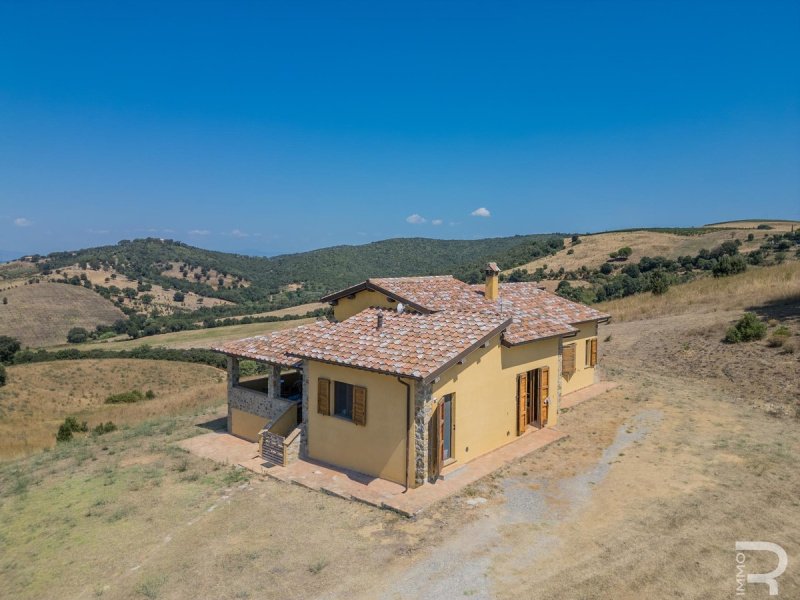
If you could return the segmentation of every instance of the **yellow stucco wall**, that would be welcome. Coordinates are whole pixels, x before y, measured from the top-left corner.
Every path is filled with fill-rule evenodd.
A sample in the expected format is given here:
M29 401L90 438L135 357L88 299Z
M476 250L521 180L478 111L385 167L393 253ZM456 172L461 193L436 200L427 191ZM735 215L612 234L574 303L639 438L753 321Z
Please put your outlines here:
M337 304L333 307L334 317L337 321L342 321L358 313L367 308L373 307L396 308L397 303L388 301L386 295L370 290L363 290L355 295L352 299L345 297L338 300Z
M595 382L595 377L596 367L592 367L586 366L586 340L597 337L598 326L596 322L580 324L576 326L579 330L578 334L574 337L564 339L564 346L571 344L575 344L576 350L576 370L574 374L568 378L562 376L562 394L569 393L591 385ZM599 341L598 343L598 354L599 352Z
M467 358L464 365L456 365L444 373L433 387L433 395L437 400L450 393L455 393L453 457L456 461L469 461L517 438L517 375L530 370L548 366L551 374L549 426L556 425L558 408L556 381L558 362L558 339L544 340L510 348L502 346L498 335L492 340L487 348L478 349Z
M249 441L258 441L258 435L267 422L267 419L232 407L231 412L231 429L230 433Z
M311 361L307 361L309 387L308 434L308 452L310 457L328 463L399 483L405 485L406 451L409 432L406 428L406 389L395 377ZM359 426L339 417L320 415L317 410L318 378L331 379L331 411L334 404L334 380L367 388L367 411L366 426ZM414 389L412 384L412 403Z

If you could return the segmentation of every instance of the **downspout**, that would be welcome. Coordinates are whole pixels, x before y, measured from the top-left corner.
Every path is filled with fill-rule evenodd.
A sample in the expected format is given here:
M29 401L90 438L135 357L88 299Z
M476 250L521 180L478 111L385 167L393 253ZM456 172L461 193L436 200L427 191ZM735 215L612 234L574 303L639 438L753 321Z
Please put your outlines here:
M409 488L408 479L409 481L409 455L410 451L409 436L409 432L411 425L411 388L410 384L402 380L403 379L398 375L397 380L406 387L406 407L407 409L405 435L406 442L405 463L405 488L403 493L407 492Z

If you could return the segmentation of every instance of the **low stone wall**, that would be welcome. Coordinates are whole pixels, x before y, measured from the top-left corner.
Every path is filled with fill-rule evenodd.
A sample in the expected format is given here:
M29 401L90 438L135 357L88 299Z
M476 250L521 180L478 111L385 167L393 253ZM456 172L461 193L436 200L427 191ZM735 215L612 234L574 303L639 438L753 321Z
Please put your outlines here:
M239 386L231 386L228 391L228 403L229 409L236 409L262 417L269 421L273 421L282 415L294 402L280 398L270 396Z

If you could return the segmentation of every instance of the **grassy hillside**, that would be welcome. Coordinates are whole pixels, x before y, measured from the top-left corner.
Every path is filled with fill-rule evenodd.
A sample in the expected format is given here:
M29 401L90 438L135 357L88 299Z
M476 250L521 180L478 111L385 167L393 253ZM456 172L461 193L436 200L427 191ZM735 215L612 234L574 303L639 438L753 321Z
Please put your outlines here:
M119 319L124 318L124 314L109 301L84 287L52 283L38 283L40 284L22 285L0 291L0 296L7 298L7 304L0 303L0 335L9 335L17 338L26 346L42 346L65 343L68 330L73 327L82 327L92 329L101 324L108 325Z
M284 295L290 298L292 304L315 300L320 295L374 276L453 274L465 278L477 278L484 263L492 259L505 266L516 266L561 248L561 234L519 236L473 240L438 240L422 238L398 238L356 246L340 246L270 258L248 256L205 250L171 240L145 239L121 242L117 245L54 253L42 258L36 257L40 269L46 272L78 264L94 270L112 269L132 279L236 302L262 301L268 296Z
M138 423L150 418L187 413L224 402L226 390L225 372L206 365L150 360L118 359L67 361L8 366L8 383L0 389L0 459L53 446L58 425L67 416L75 416L80 421L86 420L91 427L110 420L119 426ZM156 398L131 404L104 404L105 399L110 395L133 390L153 390Z
M160 347L180 349L199 348L209 348L219 343L264 334L272 331L294 327L315 321L313 318L287 321L281 321L262 323L253 323L201 329L182 331L156 335L135 339L125 339L89 342L81 344L63 344L47 350L56 350L66 348L85 350L99 349L112 351L129 350L145 345L156 347Z

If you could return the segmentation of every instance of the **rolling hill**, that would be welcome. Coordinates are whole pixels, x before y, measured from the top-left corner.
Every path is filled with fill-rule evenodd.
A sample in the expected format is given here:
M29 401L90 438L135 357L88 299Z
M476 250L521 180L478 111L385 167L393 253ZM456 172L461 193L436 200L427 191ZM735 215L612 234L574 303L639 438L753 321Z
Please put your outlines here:
M44 274L78 265L94 270L112 270L130 279L238 303L264 301L267 296L288 296L293 304L316 300L319 296L374 276L391 276L453 274L466 279L480 279L482 266L490 259L509 266L521 265L540 256L545 256L561 248L563 233L468 240L441 240L422 238L397 238L356 246L339 246L270 258L239 255L201 249L177 241L149 238L121 242L115 245L55 253L31 259Z
M52 283L39 283L4 289L0 293L8 302L0 304L0 335L7 335L17 338L26 346L36 347L64 343L69 329L73 327L82 327L92 330L98 325L109 325L118 319L124 319L125 315L111 302L84 287Z

